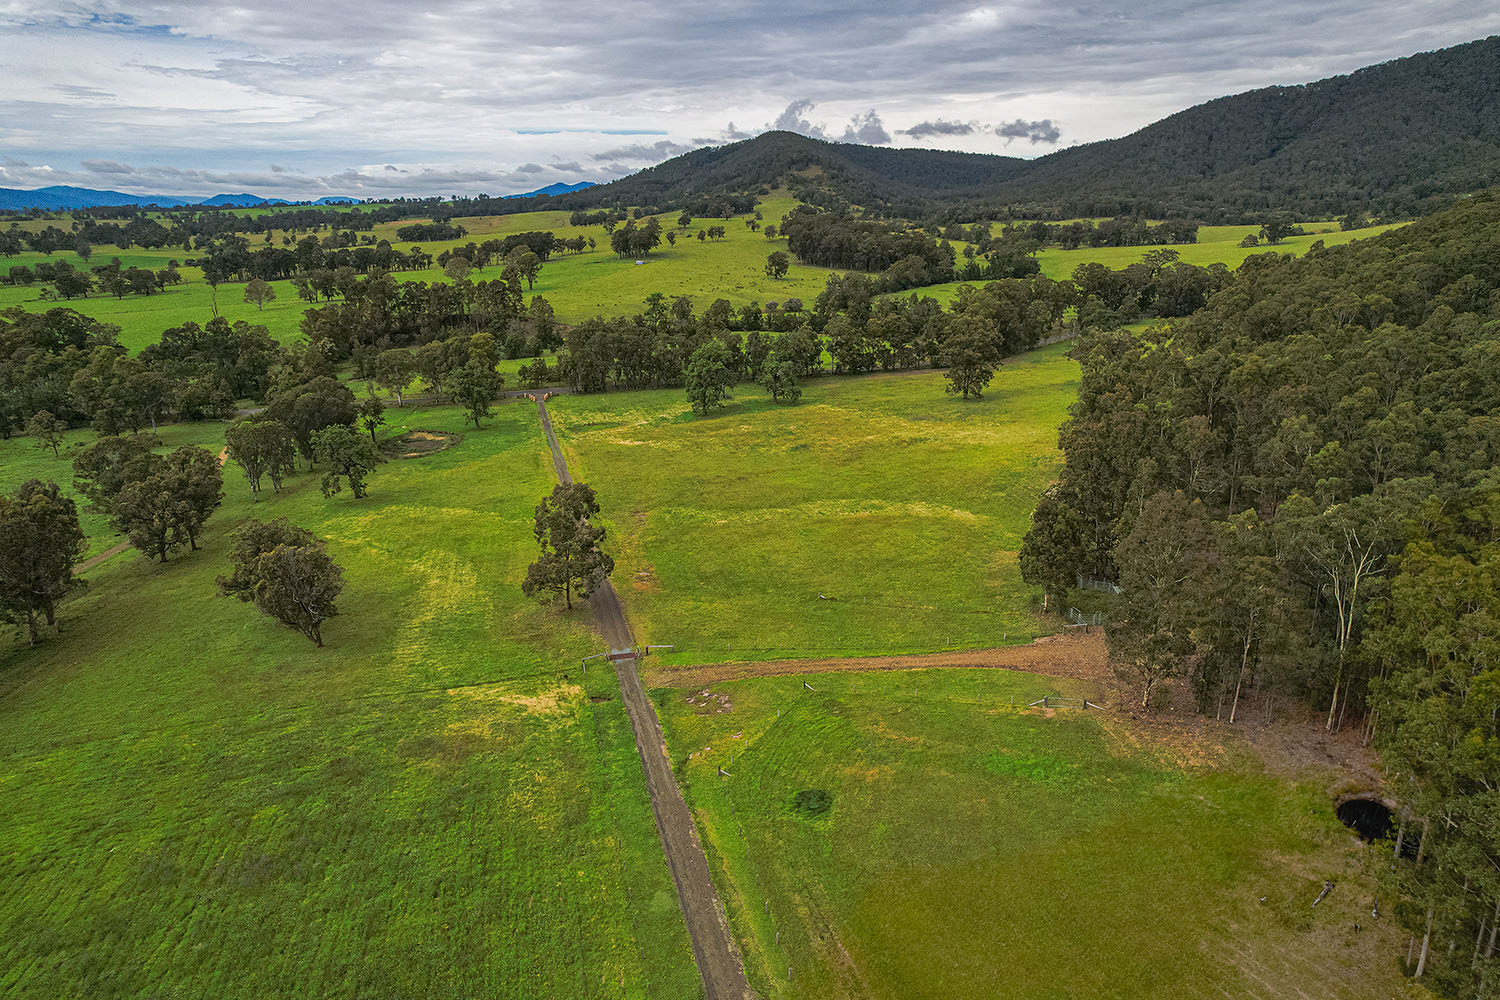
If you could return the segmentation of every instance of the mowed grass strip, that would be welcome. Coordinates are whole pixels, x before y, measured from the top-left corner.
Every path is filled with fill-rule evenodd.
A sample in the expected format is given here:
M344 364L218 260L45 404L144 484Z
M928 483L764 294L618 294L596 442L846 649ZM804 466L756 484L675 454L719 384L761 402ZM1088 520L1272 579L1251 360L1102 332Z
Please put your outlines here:
M747 679L699 689L654 690L672 761L698 822L754 986L766 997L1125 998L1319 997L1384 998L1400 994L1394 925L1368 919L1373 885L1364 848L1341 826L1317 786L1269 776L1244 752L1218 750L1211 766L1174 758L1171 745L1118 739L1093 713L1028 711L1021 707L1047 693L1088 694L1074 682L996 670L936 670ZM1316 911L1309 907L1326 877L1338 888Z
M597 489L617 562L615 581L640 641L676 645L667 662L924 651L1022 641L1050 627L1033 613L1033 592L1021 582L1016 555L1037 498L1057 469L1056 432L1076 391L1077 367L1062 344L1007 361L981 401L946 396L940 371L807 380L799 404L776 405L756 387L739 386L727 408L707 418L693 416L680 389L555 398L549 407L576 476Z
M385 463L370 477L370 498L319 496L316 472L299 473L283 493L254 503L236 465L226 467L226 498L199 553L179 553L161 567L129 551L89 573L90 589L63 607L62 632L31 650L8 629L0 653L0 983L0 994L23 996L697 997L702 991L655 832L638 760L611 671L579 672L579 657L598 648L584 610L570 617L525 601L517 588L532 555L531 508L553 485L534 406L503 404L482 430L465 429L457 409L389 410L391 434L414 428L465 433L461 444L426 458ZM249 514L287 517L325 539L348 582L321 649L236 600L214 596L214 576L227 570L227 531ZM46 473L19 439L0 446L4 480ZM223 428L200 424L191 436L211 438ZM67 477L65 455L49 478Z

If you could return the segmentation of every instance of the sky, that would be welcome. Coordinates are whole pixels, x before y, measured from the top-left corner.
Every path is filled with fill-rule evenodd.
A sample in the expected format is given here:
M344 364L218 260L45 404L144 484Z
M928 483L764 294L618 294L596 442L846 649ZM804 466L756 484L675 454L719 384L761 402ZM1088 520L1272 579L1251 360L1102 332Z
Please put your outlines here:
M743 139L776 127L834 140L1036 156L1070 145L1121 136L1198 102L1263 86L1304 83L1390 59L1500 33L1500 5L1442 0L1226 0L926 2L872 0L592 2L325 0L320 2L161 0L36 3L0 0L0 187L79 186L186 196L247 192L292 199L518 193L555 182L606 181L694 148Z

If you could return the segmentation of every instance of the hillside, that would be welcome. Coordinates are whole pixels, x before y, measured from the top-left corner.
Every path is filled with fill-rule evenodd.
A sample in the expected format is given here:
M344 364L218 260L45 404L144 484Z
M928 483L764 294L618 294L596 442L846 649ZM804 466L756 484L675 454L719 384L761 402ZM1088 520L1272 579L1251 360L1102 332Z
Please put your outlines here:
M568 199L577 206L611 204L671 206L699 197L778 186L820 189L824 200L842 200L903 215L1106 215L1193 216L1209 221L1243 221L1272 207L1323 218L1358 208L1390 214L1418 214L1453 196L1500 183L1500 36L1463 45L1401 59L1305 85L1264 88L1194 106L1122 138L1062 150L1033 160L936 150L895 149L818 141L786 132L772 132L732 145L694 151Z

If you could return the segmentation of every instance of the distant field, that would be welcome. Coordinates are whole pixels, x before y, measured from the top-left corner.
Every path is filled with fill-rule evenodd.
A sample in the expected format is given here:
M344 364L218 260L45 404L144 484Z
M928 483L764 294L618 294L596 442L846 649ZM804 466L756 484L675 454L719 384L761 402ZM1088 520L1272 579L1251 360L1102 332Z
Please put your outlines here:
M592 236L597 248L579 255L561 253L549 259L530 293L545 297L563 322L574 323L598 315L610 316L638 312L650 292L691 296L700 312L721 297L736 307L797 297L810 307L834 270L794 264L786 279L770 279L763 271L767 254L786 247L786 240L771 241L744 226L744 217L696 219L686 230L677 229L675 212L659 216L665 230L679 233L675 248L665 242L639 265L610 251L608 235L602 226L570 227L567 213L558 211L457 219L469 232L460 240L414 244L397 241L396 230L414 220L379 224L373 233L405 251L418 244L431 253L518 232L548 229L563 237ZM191 320L203 323L212 315L213 294L197 268L179 267L184 283L164 293L120 298L95 293L86 299L52 302L40 300L40 286L0 286L0 310L15 305L33 311L62 306L121 326L121 343L135 351L157 340L163 330ZM1247 255L1270 251L1301 254L1317 239L1329 246L1375 235L1395 226L1380 226L1345 234L1330 222L1308 222L1309 235L1291 238L1276 247L1240 248L1237 243L1255 226L1202 227L1199 243L1173 247L1187 263L1239 265ZM289 345L300 337L300 320L308 304L299 299L290 281L271 282L277 298L262 309L243 302L244 283L220 285L216 305L224 317L265 325L273 337ZM47 260L68 260L81 267L96 266L118 256L122 265L159 269L193 255L180 248L152 251L99 247L87 264L69 250L47 256L31 253L0 259L0 270ZM1044 274L1055 279L1068 278L1079 264L1094 260L1116 269L1137 261L1148 247L1044 250L1037 256ZM770 197L760 203L764 223L776 225L797 203L789 197ZM441 267L394 274L397 281L447 282ZM946 303L952 299L962 281L915 289ZM723 224L727 235L719 241L697 241L697 230ZM501 272L497 264L474 273L473 281L493 279Z
M612 538L617 586L641 642L676 644L678 662L992 646L1051 629L1032 613L1033 591L1021 582L1015 558L1032 509L1060 462L1055 433L1076 393L1078 370L1059 345L1008 361L979 402L945 396L941 372L808 380L800 403L776 406L757 389L741 385L726 410L705 419L691 415L681 389L562 397L549 406L575 475L597 489Z
M1335 998L1388 1000L1404 990L1394 961L1399 931L1388 918L1369 919L1373 883L1364 866L1366 851L1337 820L1322 789L1268 775L1243 753L1213 745L1179 747L1158 732L1131 733L1129 720L1063 711L1051 718L1010 708L1049 693L1085 693L1073 682L1004 671L945 670L768 678L654 692L674 766L696 816L753 984L766 998L1141 998ZM831 797L821 815L796 807L799 792ZM1338 886L1317 910L1309 908L1326 878Z
M611 671L578 672L578 658L598 647L584 611L567 616L524 600L517 587L534 552L530 513L553 479L531 404L501 405L482 431L465 428L456 409L391 411L391 434L412 428L463 432L460 445L427 458L382 465L366 500L318 495L316 473L300 473L284 493L254 504L237 466L226 468L226 498L199 553L180 553L160 567L129 551L88 573L89 591L63 607L62 633L29 650L11 628L0 634L0 995L27 996L696 997L702 992L647 800L638 758ZM348 582L322 651L244 604L214 595L214 576L226 570L227 531L246 515L288 517L326 539ZM68 481L68 464L19 439L0 443L0 490L32 475ZM223 426L201 425L166 436L213 443Z
M1258 226L1206 226L1200 228L1198 243L1171 245L1183 262L1203 266L1221 262L1235 269L1249 256L1268 252L1287 253L1300 256L1315 242L1321 241L1329 247L1379 235L1404 224L1381 225L1348 232L1340 231L1336 223L1301 223L1308 231L1307 235L1288 238L1279 244L1245 248L1238 245L1245 236L1259 232ZM1077 267L1086 263L1097 262L1114 269L1120 269L1140 260L1143 255L1155 247L1135 247L1062 249L1046 248L1036 256L1043 275L1056 280L1069 279ZM958 288L967 282L952 282L928 286L914 291L921 295L929 295L946 304L954 298Z

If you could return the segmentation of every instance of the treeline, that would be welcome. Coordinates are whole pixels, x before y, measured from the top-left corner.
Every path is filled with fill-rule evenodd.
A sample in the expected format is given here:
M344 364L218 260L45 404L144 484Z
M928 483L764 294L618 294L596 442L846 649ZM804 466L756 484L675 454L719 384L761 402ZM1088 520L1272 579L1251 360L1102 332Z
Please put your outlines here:
M432 222L430 223L415 223L399 227L396 232L398 239L404 242L421 242L455 240L467 235L467 229L460 224L444 222Z
M1029 350L1060 325L1074 298L1073 285L1040 277L995 281L980 287L965 286L947 311L931 297L879 297L875 280L856 274L832 277L810 313L790 303L764 311L752 304L736 312L725 299L717 300L699 316L686 295L669 301L658 293L648 298L646 311L633 317L595 318L565 331L566 352L559 357L555 375L582 392L684 385L688 361L704 346L717 341L726 349L722 363L734 381L758 381L773 349L798 378L824 373L822 354L827 350L837 374L947 365L967 388L964 395L978 395L1005 356ZM762 331L780 331L773 338Z
M1090 220L1053 224L1040 221L1006 224L1001 232L1007 236L1016 235L1031 239L1040 244L1055 245L1067 251L1081 247L1122 247L1196 243L1199 223L1185 220L1169 220L1154 225L1139 217L1118 217L1096 224Z
M68 229L50 225L37 232L26 232L14 226L0 233L0 255L11 256L28 250L45 254L74 249L81 244L114 246L123 249L202 248L217 237L241 234L259 235L276 230L294 232L328 229L332 232L371 232L377 223L395 221L412 211L393 207L364 210L356 207L348 211L310 208L271 211L247 216L226 210L168 210L161 213L164 223L137 208L115 209L126 222L102 222L96 217L107 209L81 209L73 211L74 224ZM429 239L449 239L464 235L461 231L457 236L424 238Z
M1422 841L1416 860L1399 860L1394 884L1410 902L1395 913L1421 943L1415 973L1447 995L1469 996L1495 971L1493 949L1454 945L1493 940L1500 903L1500 803L1491 792L1500 768L1500 674L1496 668L1500 517L1500 199L1492 192L1381 238L1293 257L1252 256L1201 310L1145 338L1112 331L1085 335L1074 352L1083 366L1079 399L1059 437L1067 460L1060 479L1039 504L1020 556L1025 578L1061 594L1082 575L1115 579L1122 590L1107 614L1111 652L1149 705L1162 680L1185 677L1202 709L1231 719L1274 692L1307 698L1324 707L1330 730L1356 721L1386 752L1388 791L1401 804L1405 836Z

